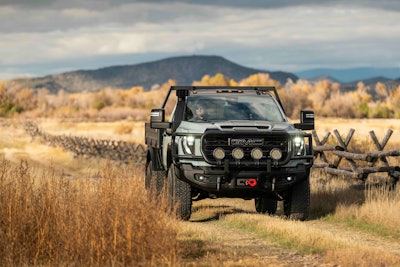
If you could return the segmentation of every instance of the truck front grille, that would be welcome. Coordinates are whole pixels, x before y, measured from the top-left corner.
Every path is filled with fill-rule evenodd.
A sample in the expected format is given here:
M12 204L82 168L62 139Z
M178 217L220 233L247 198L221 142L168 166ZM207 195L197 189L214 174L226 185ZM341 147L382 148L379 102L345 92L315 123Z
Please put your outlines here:
M273 133L269 132L260 134L261 133L228 133L214 132L208 133L206 132L202 138L202 153L208 163L213 164L221 164L226 160L228 160L230 165L238 165L238 164L247 166L258 165L266 165L269 158L271 149L278 148L282 151L282 157L278 162L278 164L283 164L288 161L289 153L290 135L283 133ZM217 148L222 148L225 152L225 157L221 160L217 160L214 158L213 151ZM243 158L239 160L233 158L232 151L236 148L240 148L243 150L244 154ZM262 158L258 160L253 159L250 152L255 148L260 148L262 151Z

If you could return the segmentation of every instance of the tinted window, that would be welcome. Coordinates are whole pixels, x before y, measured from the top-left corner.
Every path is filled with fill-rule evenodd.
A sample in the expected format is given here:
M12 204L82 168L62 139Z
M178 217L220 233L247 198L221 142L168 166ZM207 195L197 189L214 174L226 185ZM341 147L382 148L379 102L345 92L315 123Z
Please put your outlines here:
M280 122L285 120L275 101L270 97L253 96L243 95L236 95L234 96L230 95L224 96L219 95L217 96L202 96L188 97L187 102L186 120L191 121L210 121L233 120L258 120L273 121Z

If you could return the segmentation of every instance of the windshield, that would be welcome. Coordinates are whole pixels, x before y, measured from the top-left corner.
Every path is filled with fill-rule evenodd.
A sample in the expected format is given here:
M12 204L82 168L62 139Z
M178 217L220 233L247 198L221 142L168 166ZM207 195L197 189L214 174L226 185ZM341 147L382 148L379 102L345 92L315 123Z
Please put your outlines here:
M241 120L258 120L280 122L285 121L282 113L275 101L270 97L266 97L243 95L236 95L234 96L230 95L222 96L220 95L216 96L203 96L187 97L186 121L208 121Z

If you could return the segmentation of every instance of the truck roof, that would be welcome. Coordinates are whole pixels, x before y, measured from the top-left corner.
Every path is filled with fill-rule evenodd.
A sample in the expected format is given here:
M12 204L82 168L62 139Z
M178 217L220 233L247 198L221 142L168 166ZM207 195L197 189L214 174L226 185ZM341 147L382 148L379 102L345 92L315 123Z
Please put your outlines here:
M172 91L176 91L176 95L179 97L185 97L191 95L202 94L200 95L207 94L214 94L231 93L235 93L246 94L251 93L251 94L255 93L259 95L273 95L283 109L283 106L279 97L277 90L274 86L171 86L169 91L165 99L163 106L164 107Z

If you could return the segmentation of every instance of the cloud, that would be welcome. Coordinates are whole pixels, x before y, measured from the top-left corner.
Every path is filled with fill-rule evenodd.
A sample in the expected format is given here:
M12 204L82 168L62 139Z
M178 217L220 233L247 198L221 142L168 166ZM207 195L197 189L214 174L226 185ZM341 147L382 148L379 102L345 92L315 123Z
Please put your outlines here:
M58 69L62 68L62 62L73 68L73 61L77 68L108 62L120 62L120 64L132 64L135 59L145 60L144 54L153 59L154 55L205 54L214 54L223 56L238 63L256 68L291 71L313 67L330 67L399 64L400 56L397 52L400 39L400 25L398 21L399 14L396 10L376 9L372 1L352 1L351 6L344 1L325 1L321 2L307 1L300 5L295 1L252 1L243 6L244 1L215 1L218 6L208 1L130 1L118 0L111 1L99 0L77 1L46 0L37 2L33 7L32 1L13 1L0 6L0 65L13 71L24 66L37 64L40 68L48 67L57 61ZM383 6L396 5L393 1L382 1ZM48 69L48 73L52 73L55 69Z

